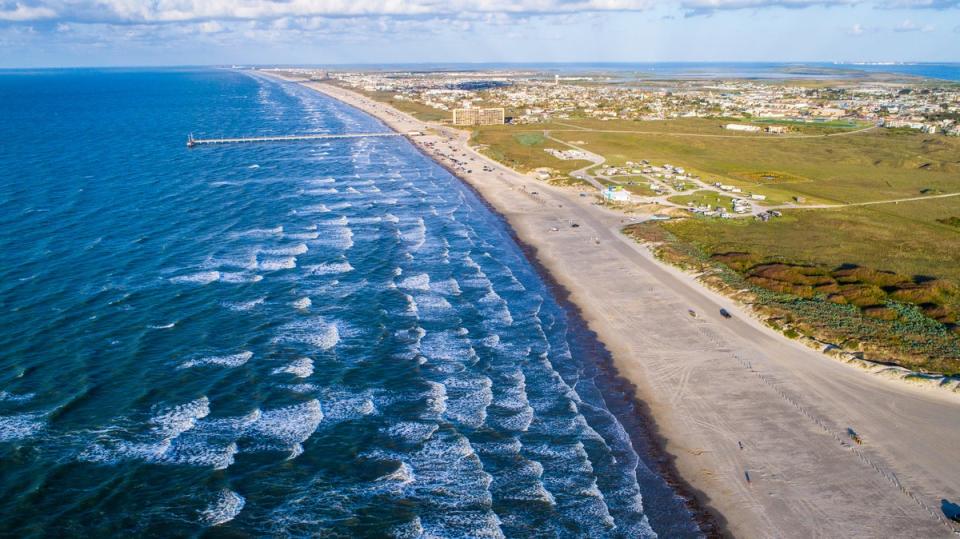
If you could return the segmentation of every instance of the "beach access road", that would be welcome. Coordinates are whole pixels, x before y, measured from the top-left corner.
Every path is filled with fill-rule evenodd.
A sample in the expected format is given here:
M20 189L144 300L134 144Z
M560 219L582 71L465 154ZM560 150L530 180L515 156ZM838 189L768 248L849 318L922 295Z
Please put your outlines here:
M553 187L515 172L475 152L468 144L468 134L448 127L430 125L356 93L321 83L304 84L376 116L399 132L423 132L410 140L459 174L508 220L520 240L535 249L537 259L566 290L588 323L611 352L621 374L637 386L638 397L648 405L665 448L681 476L730 534L740 537L942 537L953 536L954 524L942 516L941 504L960 501L960 397L875 376L811 350L768 329L730 301L701 286L692 276L656 261L646 248L620 234L625 216L592 204L593 197L581 197L574 189ZM721 307L733 314L732 320L720 316Z

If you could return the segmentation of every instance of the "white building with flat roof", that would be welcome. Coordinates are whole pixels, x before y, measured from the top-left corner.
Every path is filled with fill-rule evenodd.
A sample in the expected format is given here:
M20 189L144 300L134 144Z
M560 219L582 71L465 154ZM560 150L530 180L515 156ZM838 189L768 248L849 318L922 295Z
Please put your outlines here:
M724 129L736 131L749 132L757 132L761 131L761 127L751 125L743 124L724 124Z

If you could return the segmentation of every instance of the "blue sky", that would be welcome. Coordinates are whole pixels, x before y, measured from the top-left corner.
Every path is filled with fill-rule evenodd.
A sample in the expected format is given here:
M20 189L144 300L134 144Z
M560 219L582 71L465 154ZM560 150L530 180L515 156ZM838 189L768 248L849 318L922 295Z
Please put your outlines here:
M0 67L295 63L328 64L430 62L565 62L702 61L960 61L960 0L417 0L0 0Z

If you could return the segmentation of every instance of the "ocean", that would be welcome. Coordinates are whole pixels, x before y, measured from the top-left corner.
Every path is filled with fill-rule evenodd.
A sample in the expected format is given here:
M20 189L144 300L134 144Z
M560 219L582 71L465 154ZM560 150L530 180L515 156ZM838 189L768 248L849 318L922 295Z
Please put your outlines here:
M401 137L185 148L186 137L319 133L374 133L388 130L378 120L301 86L232 70L130 70L4 71L0 79L0 368L0 531L9 536L640 537L695 537L701 533L686 501L660 472L639 414L609 367L609 359L555 289L531 264L503 221L468 188Z

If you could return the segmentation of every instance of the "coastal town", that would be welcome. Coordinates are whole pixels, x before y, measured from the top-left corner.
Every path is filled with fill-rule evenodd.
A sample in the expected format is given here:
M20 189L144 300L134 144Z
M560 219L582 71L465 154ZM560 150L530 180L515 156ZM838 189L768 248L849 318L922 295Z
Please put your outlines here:
M511 123L528 124L584 118L603 120L662 120L674 118L735 118L775 122L762 131L772 134L789 133L789 122L814 123L839 121L860 122L891 128L903 128L952 136L960 136L960 86L902 79L881 80L793 81L788 82L692 80L677 81L634 79L607 75L587 76L565 76L523 71L433 72L335 72L304 70L305 74L317 79L328 79L351 88L371 92L391 92L397 100L417 103L449 114L452 122L455 110L473 107L497 107L506 110L505 120Z
M792 81L695 79L677 80L641 78L625 73L564 74L524 70L432 71L332 71L304 68L283 70L289 75L357 91L438 125L472 130L477 149L496 159L517 148L519 137L533 142L546 158L529 155L505 163L542 181L578 186L592 192L600 202L631 212L643 207L653 220L667 220L691 215L717 219L751 219L764 223L781 218L783 210L798 208L831 208L872 199L838 200L781 189L811 180L759 169L747 177L728 174L715 174L647 153L644 141L627 133L651 135L656 132L739 141L797 139L854 135L874 131L951 138L960 135L960 84L899 77L797 79ZM504 147L490 147L482 133L494 133L499 126L513 133ZM603 140L585 141L589 137L572 136L576 133L621 135L617 153ZM924 188L918 195L941 195L944 191ZM631 151L620 155L624 145Z

